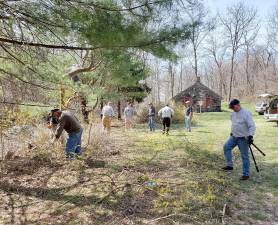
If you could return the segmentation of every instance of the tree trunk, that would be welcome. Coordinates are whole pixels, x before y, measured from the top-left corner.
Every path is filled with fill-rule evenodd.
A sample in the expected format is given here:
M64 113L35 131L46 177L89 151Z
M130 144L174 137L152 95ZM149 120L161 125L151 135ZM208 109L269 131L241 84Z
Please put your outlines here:
M179 84L179 91L181 92L183 89L183 78L182 74L183 70L183 64L181 63L180 73Z
M61 86L60 89L60 109L65 109L66 108L65 93L65 88Z
M101 97L100 102L100 109L102 110L104 105L103 98L104 97Z
M230 79L229 90L228 101L230 101L232 96L233 79L234 77L234 58L235 54L234 56L234 50L232 54L231 65L231 72Z
M161 99L160 94L161 89L160 86L160 80L158 66L156 69L155 78L156 88L155 86L156 94L156 102L159 103L160 103Z
M0 129L0 136L1 150L1 160L4 161L4 146L3 133L3 129L2 124L1 122Z
M171 98L175 97L174 96L174 82L175 84L174 77L173 68L171 63L169 63L169 68L170 82L170 90Z
M221 73L223 72L219 71L219 93L222 98L223 98L223 81L222 74Z
M252 82L250 77L249 68L249 47L247 44L246 49L246 64L245 68L246 76L246 84L247 92L246 94L250 95L248 94L253 93L253 87Z
M121 120L121 102L119 99L117 106L118 116L118 120Z
M193 51L194 49L194 70L196 78L198 77L198 63L197 54L197 50L194 46Z

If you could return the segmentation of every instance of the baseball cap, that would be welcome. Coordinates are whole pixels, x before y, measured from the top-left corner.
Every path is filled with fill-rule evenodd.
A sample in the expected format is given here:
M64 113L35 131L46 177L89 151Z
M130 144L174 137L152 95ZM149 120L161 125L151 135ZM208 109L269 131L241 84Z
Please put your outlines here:
M229 104L229 108L231 108L232 110L233 106L240 104L240 101L237 99L232 99Z
M60 111L60 109L56 108L51 110L51 115L54 115L52 114L58 111Z

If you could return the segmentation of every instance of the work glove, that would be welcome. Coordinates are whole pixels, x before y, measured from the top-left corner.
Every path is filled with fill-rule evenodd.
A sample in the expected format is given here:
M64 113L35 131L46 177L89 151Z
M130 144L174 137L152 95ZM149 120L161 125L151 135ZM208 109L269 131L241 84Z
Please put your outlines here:
M249 145L253 144L254 141L253 136L248 136L247 140Z

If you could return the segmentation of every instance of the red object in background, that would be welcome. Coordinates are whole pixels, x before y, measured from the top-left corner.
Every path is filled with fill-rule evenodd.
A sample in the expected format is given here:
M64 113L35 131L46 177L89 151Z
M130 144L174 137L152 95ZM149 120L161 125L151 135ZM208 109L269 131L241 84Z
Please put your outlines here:
M205 102L205 108L210 108L212 105L212 98L209 96L207 96Z

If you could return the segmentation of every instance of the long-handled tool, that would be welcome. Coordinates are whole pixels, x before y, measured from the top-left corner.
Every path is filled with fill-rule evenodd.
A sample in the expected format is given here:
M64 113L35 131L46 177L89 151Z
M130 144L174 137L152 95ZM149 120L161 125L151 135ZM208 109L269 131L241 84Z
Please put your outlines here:
M253 143L251 144L264 156L266 156L264 152L258 147Z
M261 172L260 171L257 165L255 157L253 153L253 151L251 147L252 144L264 157L265 155L265 153L258 148L254 143L253 143L249 145L249 148L254 162L255 166L257 172Z

